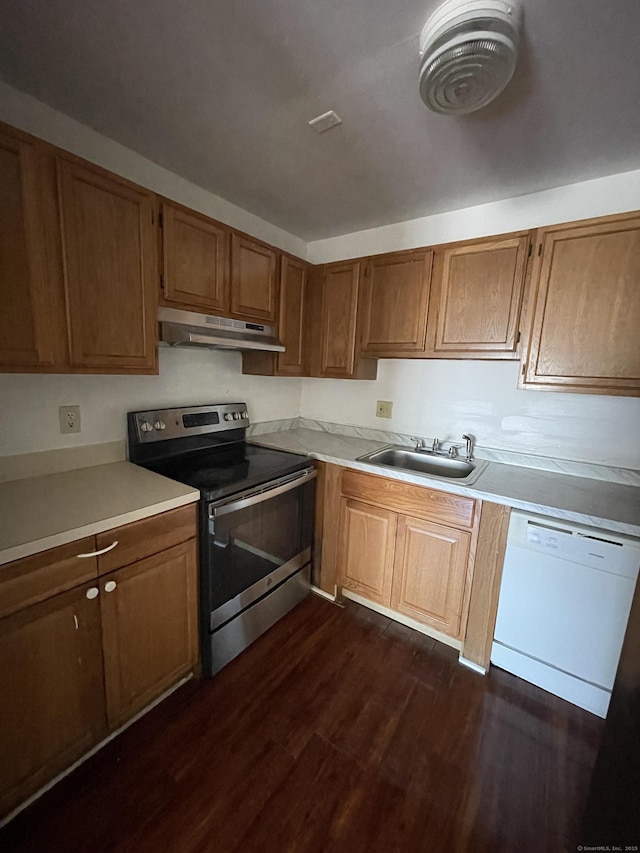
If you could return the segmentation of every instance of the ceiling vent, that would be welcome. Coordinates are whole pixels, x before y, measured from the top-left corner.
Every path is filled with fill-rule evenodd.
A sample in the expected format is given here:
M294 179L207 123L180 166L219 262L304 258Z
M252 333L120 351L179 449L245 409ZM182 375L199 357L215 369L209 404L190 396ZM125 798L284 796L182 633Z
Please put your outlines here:
M516 2L503 0L447 0L430 16L420 36L420 72L419 79L420 95L427 106L436 112L448 114L467 114L480 109L495 99L509 83L516 65L520 19L520 9Z

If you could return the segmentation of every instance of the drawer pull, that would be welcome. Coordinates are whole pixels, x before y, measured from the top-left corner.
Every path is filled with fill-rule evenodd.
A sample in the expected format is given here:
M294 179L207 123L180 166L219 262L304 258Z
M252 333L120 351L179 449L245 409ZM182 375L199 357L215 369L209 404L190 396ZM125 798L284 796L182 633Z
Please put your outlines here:
M100 550L94 552L86 553L82 553L77 555L78 558L88 558L102 555L114 549L118 544L118 539L110 545Z
M99 589L96 587L92 587L86 590L86 598L90 600L95 599L99 594Z
M117 585L115 581L112 580L107 582L106 583L104 588L107 593L111 592L115 590Z

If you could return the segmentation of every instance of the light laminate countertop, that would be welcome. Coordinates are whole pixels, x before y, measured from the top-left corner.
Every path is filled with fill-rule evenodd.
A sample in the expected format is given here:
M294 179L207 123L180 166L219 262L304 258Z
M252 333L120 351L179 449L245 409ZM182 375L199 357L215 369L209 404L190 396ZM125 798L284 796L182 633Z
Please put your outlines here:
M640 537L640 488L629 485L489 461L474 483L468 486L458 482L359 461L358 457L385 446L380 442L316 430L297 428L252 436L250 442L273 448L308 455L319 460L452 493L483 499L531 512L633 536Z
M197 501L200 496L199 491L124 461L111 463L0 483L0 565L70 542Z

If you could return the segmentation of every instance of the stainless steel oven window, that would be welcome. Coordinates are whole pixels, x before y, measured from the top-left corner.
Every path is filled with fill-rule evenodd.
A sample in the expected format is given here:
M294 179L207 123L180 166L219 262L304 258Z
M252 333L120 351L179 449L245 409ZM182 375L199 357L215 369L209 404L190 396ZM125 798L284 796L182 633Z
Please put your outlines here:
M211 616L229 602L235 602L233 607L224 609L209 625L209 631L220 623L226 610L232 615L242 607L241 594L250 589L261 590L260 583L267 579L275 584L309 560L313 532L314 480L316 473L313 468L209 505L204 565L203 602Z

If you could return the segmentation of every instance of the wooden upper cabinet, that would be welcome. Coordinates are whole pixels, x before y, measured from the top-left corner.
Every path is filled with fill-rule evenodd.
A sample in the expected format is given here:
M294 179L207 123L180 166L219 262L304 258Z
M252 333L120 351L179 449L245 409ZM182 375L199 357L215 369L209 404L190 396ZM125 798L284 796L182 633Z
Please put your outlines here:
M306 371L306 353L304 331L304 323L308 310L308 285L309 265L298 259L282 254L280 268L280 282L278 339L285 348L285 352L279 353L260 351L243 351L242 356L243 374L279 376L303 376Z
M157 269L155 215L156 200L153 194L107 173L72 160L60 159L58 163L59 198L62 226L62 243L65 283L70 323L71 361L73 367L108 372L156 372L157 312Z
M340 582L344 587L365 597L386 606L390 605L397 520L396 514L387 510L343 498L338 555Z
M276 250L267 245L250 239L241 234L233 233L231 240L231 315L246 320L275 324L277 316L277 264L278 254Z
M320 371L322 376L348 377L354 373L355 352L357 329L357 315L361 265L359 261L329 265L325 268L322 290L321 325L321 356Z
M530 240L528 233L491 240L459 244L437 251L429 312L427 349L430 356L449 358L461 358L516 359L521 305L523 297Z
M382 355L397 354L407 356L424 353L433 256L433 250L416 250L372 257L368 262L362 289L363 334L362 352Z
M213 311L225 312L229 309L227 260L230 231L207 217L165 201L162 208L163 282L163 297L166 302L205 313Z
M372 379L376 377L377 363L372 359L359 359L361 326L360 325L359 302L362 268L362 261L356 260L326 265L318 269L313 278L312 298L313 306L306 325L311 338L311 373L316 376L333 378Z
M303 325L306 308L308 266L302 261L283 255L281 263L280 286L279 340L285 347L285 353L277 353L277 375L303 376L305 364L303 340Z
M536 235L538 248L535 259L527 344L520 387L526 388L634 396L640 396L640 216L635 214L542 229Z
M67 350L64 303L59 252L59 229L57 216L54 162L32 138L3 126L0 134L0 367L30 369L45 369L67 362Z
M404 614L455 638L460 637L471 534L445 526L419 519L399 515L391 604L392 608Z

